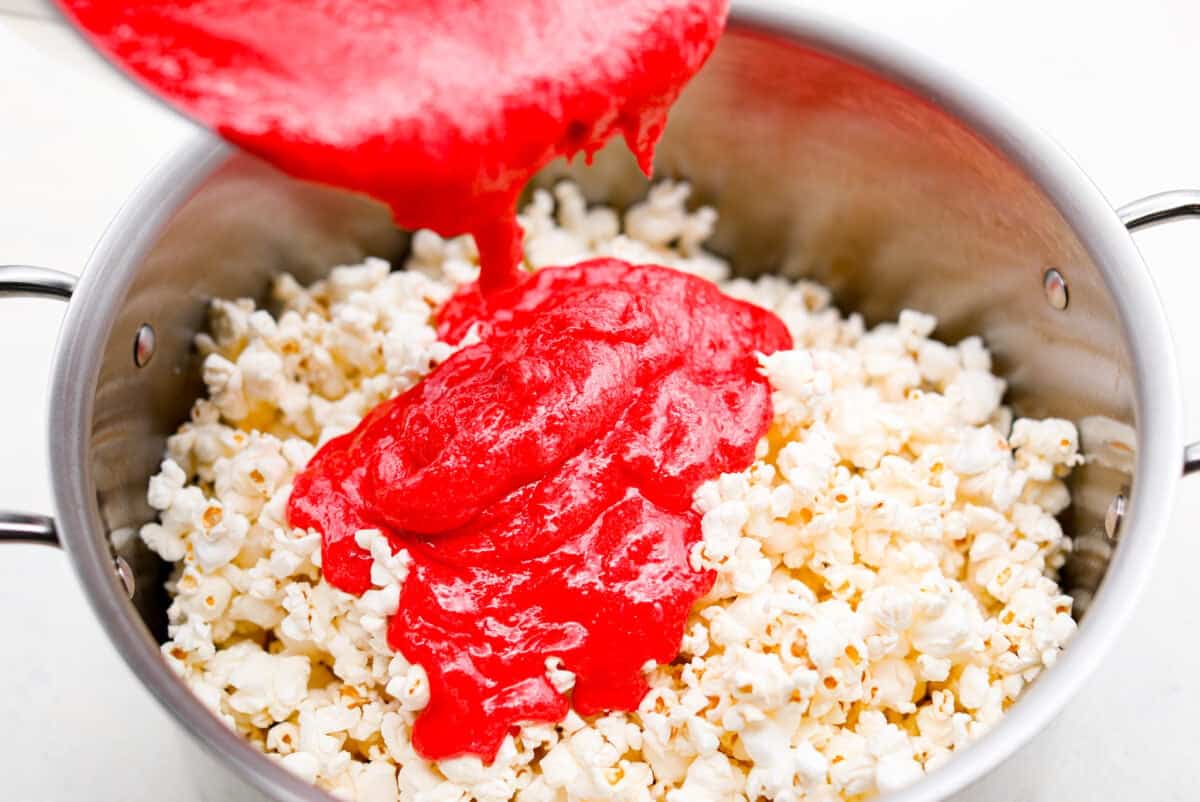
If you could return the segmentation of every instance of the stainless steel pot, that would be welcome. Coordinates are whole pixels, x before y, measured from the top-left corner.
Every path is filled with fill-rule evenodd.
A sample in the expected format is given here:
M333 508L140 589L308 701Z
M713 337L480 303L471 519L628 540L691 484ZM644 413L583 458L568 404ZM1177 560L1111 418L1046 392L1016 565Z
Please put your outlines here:
M1127 230L1200 211L1200 192L1159 195L1115 212L1072 162L1052 144L947 72L894 45L809 15L743 2L715 55L676 108L656 162L659 175L684 175L721 214L714 245L746 273L768 270L817 278L835 288L839 303L876 321L909 306L937 313L947 340L978 332L987 339L1010 386L1010 401L1022 414L1108 421L1101 431L1129 433L1097 446L1126 456L1077 471L1070 531L1120 533L1111 557L1104 538L1067 566L1067 580L1094 598L1070 647L991 733L913 787L890 797L896 802L944 799L986 774L1046 724L1100 662L1135 603L1165 528L1178 477L1200 467L1200 447L1182 445L1180 392L1168 328L1151 280ZM139 544L135 529L153 516L144 499L146 481L160 460L164 443L201 389L191 338L203 325L210 298L264 294L270 278L283 268L312 281L333 265L373 254L398 260L407 244L382 207L361 198L295 181L211 138L202 138L167 162L126 204L100 242L76 288L69 276L34 268L0 267L0 293L70 297L53 368L50 446L56 516L1 515L0 538L62 544L103 626L130 667L192 737L202 785L211 800L325 800L329 798L283 771L218 722L168 669L157 648L165 627L164 565ZM539 180L572 173L593 199L621 204L646 188L628 155L609 148L592 168L552 166Z

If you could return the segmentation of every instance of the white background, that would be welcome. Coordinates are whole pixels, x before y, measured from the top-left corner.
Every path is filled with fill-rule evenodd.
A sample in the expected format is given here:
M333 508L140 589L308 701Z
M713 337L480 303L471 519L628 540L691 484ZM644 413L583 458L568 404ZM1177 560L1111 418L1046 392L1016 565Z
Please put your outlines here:
M1193 0L1143 0L1123 3L1088 0L1014 0L987 4L965 0L844 0L810 4L908 42L1006 101L1065 145L1115 205L1165 188L1200 187L1200 112L1195 75L1200 66L1200 4ZM12 546L0 553L0 799L16 802L196 802L175 744L175 728L115 655L77 589L64 555L48 548ZM40 0L0 0L0 263L39 264L77 273L106 223L148 170L187 137L190 127L120 82L57 23ZM1195 570L1200 553L1200 476L1185 482L1152 583L1106 665L1052 728L986 786L963 797L971 802L1060 802L1138 799L1162 801L1200 799L1200 618ZM0 507L43 512L50 508L45 452L48 365L62 308L52 302L20 300L0 303ZM1200 436L1200 362L1192 345L1200 335L1200 280L1194 255L1200 250L1200 224L1181 224L1138 236L1175 330L1193 436Z

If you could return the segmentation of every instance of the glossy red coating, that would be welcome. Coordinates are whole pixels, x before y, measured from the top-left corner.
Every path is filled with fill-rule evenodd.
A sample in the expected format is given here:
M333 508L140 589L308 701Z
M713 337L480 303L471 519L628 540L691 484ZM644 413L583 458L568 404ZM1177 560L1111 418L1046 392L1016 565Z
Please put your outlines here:
M792 347L786 327L772 312L725 296L712 282L666 268L605 259L540 271L522 285L490 295L485 304L476 285L458 293L440 315L440 336L453 343L476 324L482 341L461 349L412 389L372 411L353 432L326 443L295 482L288 513L291 523L323 532L323 572L329 581L353 594L368 589L370 558L353 540L359 528L379 528L415 558L388 632L391 645L428 672L432 699L412 730L415 749L431 760L470 752L491 761L505 734L518 722L561 720L570 703L547 681L545 660L553 655L578 676L570 701L581 715L636 708L647 689L641 667L648 659L663 664L676 656L688 611L714 580L710 573L691 569L688 551L700 538L700 521L691 497L702 481L749 466L772 417L769 385L759 372L755 355Z
M515 219L515 198L531 176L556 156L592 153L620 132L647 173L671 102L706 59L723 27L729 0L250 0L57 0L64 11L105 54L146 87L234 143L294 175L370 194L390 205L400 227L429 227L445 235L474 233L480 249L485 289L517 282L522 236Z

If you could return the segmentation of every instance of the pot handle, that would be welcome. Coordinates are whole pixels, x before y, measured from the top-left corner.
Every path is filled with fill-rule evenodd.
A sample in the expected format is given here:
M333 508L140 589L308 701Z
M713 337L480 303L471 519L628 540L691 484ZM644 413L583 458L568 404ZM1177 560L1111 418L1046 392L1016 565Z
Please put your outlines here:
M1131 232L1187 217L1200 217L1200 190L1177 190L1152 195L1129 203L1117 209L1117 215ZM1184 449L1183 475L1186 475L1200 471L1200 440L1186 445Z
M42 268L20 265L0 266L0 299L7 297L40 297L67 300L71 297L76 281L75 277L63 272ZM12 542L51 545L59 545L54 522L49 516L0 511L0 543Z

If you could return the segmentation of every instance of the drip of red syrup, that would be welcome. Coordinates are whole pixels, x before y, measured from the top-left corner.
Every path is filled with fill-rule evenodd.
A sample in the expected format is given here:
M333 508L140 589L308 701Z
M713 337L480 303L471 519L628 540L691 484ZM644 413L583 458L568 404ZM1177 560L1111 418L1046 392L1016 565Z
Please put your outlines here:
M520 278L522 233L515 219L516 196L535 172L557 156L591 155L615 134L622 134L647 176L669 107L710 53L724 25L729 0L206 0L57 0L95 46L148 89L230 141L295 176L366 193L388 204L401 228L430 228L444 235L473 234L480 250L484 291L515 284Z
M476 286L458 293L440 313L440 337L455 343L475 324L482 340L458 351L409 391L375 408L353 432L326 443L295 481L288 512L292 525L321 530L325 579L353 594L369 589L371 556L355 543L355 531L377 527L414 558L388 633L391 646L427 671L432 696L412 729L414 748L429 760L469 753L491 760L513 724L562 720L571 703L580 715L635 709L647 690L642 664L675 659L689 609L713 585L712 573L691 568L688 555L700 537L700 519L691 502L702 481L749 466L772 417L770 390L754 355L792 347L789 332L774 313L729 297L705 280L662 267L606 259L542 270L524 283L483 300ZM554 656L578 676L569 702L546 678L546 660Z

